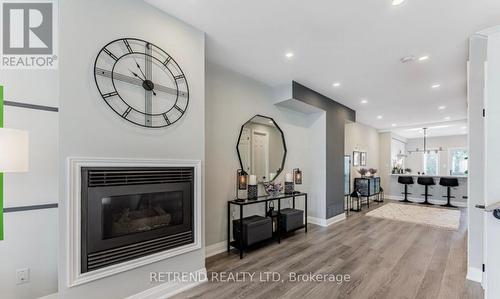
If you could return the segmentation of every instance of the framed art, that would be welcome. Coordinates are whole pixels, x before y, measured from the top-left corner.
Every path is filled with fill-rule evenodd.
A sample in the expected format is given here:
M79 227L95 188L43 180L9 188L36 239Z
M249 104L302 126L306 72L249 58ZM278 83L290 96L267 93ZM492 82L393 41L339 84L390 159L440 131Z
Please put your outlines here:
M356 151L353 151L353 156L352 165L355 166L360 166L360 152Z
M367 153L365 152L360 152L360 166L366 166L367 164Z

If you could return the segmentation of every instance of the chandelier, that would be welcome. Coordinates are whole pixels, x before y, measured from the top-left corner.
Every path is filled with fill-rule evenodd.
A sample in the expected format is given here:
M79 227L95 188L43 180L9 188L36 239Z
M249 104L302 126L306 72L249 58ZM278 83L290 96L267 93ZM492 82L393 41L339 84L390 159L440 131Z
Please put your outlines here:
M423 128L423 149L416 148L415 150L408 150L409 155L410 154L415 153L424 153L430 154L428 153L435 152L436 154L439 152L443 151L443 149L444 148L440 147L437 149L428 149L427 146L427 132L428 128Z

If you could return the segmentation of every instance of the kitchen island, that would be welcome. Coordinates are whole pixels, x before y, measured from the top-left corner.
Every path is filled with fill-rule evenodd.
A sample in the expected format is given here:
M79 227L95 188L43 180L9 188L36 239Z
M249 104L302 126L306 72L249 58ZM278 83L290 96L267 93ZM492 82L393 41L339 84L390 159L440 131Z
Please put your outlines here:
M417 183L418 177L433 177L436 184L435 186L429 186L429 193L429 202L433 203L437 205L442 205L446 203L447 188L438 184L441 177L450 178L457 178L458 180L459 186L451 189L451 195L455 197L451 199L451 204L461 207L467 207L467 185L468 181L466 175L433 176L413 174L391 174L390 177L389 190L385 190L385 198L396 200L402 200L405 196L400 193L404 192L404 185L398 183L398 176L412 176L414 180L414 184L408 186L408 193L409 191L408 199L413 202L424 202L424 186Z

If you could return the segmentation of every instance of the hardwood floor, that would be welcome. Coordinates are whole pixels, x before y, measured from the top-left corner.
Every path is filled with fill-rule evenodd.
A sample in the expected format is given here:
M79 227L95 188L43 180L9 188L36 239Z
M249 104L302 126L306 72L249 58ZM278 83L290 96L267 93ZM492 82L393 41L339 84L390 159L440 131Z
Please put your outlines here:
M347 298L471 298L478 299L483 298L483 292L479 284L466 280L466 246L467 238L465 210L462 210L461 225L458 231L445 230L422 225L388 220L365 216L367 211L365 207L362 213L350 213L347 220L327 227L311 225L308 234L298 231L294 235L283 240L281 244L274 244L246 253L242 261L236 253L223 253L207 259L206 265L209 277L223 273L256 272L254 280L242 282L208 282L180 294L174 298ZM325 274L350 274L350 281L341 283L333 282L294 282L289 279L289 272ZM261 282L258 277L263 272L279 272L283 281L277 282ZM370 211L380 206L374 203Z

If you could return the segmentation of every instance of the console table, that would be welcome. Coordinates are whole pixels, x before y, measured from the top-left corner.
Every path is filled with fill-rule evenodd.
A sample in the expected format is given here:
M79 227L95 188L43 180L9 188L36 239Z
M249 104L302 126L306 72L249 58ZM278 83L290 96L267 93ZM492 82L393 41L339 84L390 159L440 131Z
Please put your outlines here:
M304 225L296 229L296 230L304 228L307 234L307 193L297 192L298 193L288 194L281 193L275 196L268 195L260 196L255 199L237 199L228 201L227 212L227 251L230 252L231 246L239 250L240 258L242 260L244 247L242 237L239 238L239 242L235 241L231 241L231 206L235 205L239 207L239 220L243 219L243 208L248 205L261 204L265 204L265 215L268 210L268 203L272 201L277 201L277 219L276 232L277 230L276 239L279 244L281 240L281 226L280 222L281 218L281 200L286 199L292 199L292 208L295 208L295 202L297 198L303 198L304 202ZM239 222L241 233L243 230L243 221Z
M358 191L360 196L359 200L365 196L367 203L369 209L369 205L370 197L376 197L375 200L377 202L382 202L379 196L380 194L380 177L365 177L361 178L355 178L354 183L354 190ZM351 210L356 211L360 211L362 202L358 201L357 209L353 209L351 204Z

